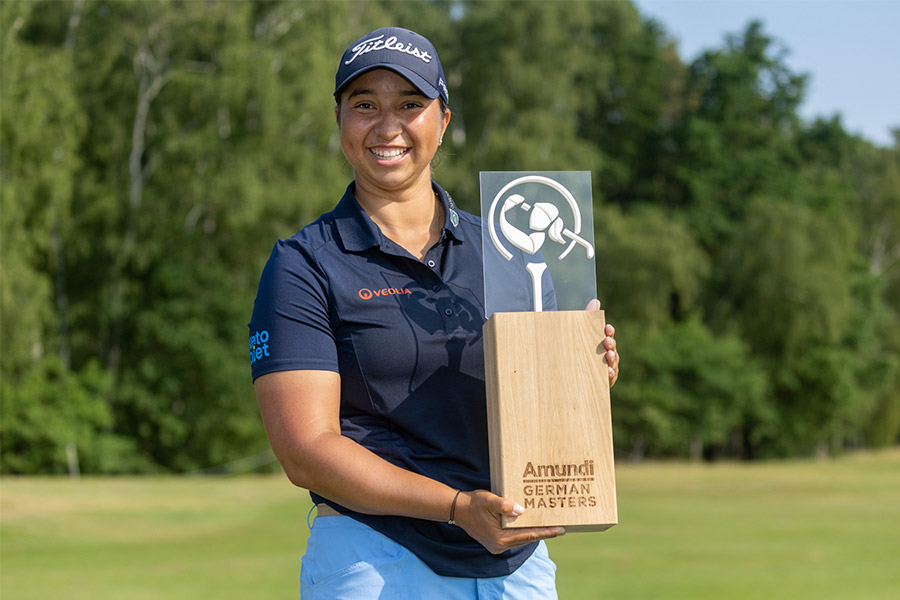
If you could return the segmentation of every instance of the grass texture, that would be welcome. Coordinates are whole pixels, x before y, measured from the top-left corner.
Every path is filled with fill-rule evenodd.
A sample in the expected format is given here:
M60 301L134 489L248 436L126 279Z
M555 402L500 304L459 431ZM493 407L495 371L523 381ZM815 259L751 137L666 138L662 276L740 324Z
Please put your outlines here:
M621 464L617 466L619 524L606 532L571 534L549 542L551 556L558 565L558 589L562 600L597 599L900 599L900 449L846 456L836 460L741 464ZM107 478L100 479L4 478L0 481L0 596L3 600L66 599L276 599L297 597L299 565L307 534L308 496L281 476L245 476L229 478Z

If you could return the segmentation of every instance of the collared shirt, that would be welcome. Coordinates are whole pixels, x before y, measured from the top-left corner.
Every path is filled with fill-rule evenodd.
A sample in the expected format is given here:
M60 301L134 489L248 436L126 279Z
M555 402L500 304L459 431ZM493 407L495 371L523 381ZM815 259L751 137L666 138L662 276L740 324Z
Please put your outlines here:
M463 490L490 489L482 333L485 318L481 218L456 209L459 225L451 224L449 195L433 183L444 205L445 221L441 237L421 261L385 236L357 202L352 182L337 206L291 238L278 241L262 275L250 325L250 356L253 378L276 371L300 369L333 370L341 375L340 425L342 433L393 464ZM441 576L492 577L510 574L532 554L535 543L493 556L456 525L402 517L362 515L329 502L334 507L406 546ZM312 492L315 502L326 501Z

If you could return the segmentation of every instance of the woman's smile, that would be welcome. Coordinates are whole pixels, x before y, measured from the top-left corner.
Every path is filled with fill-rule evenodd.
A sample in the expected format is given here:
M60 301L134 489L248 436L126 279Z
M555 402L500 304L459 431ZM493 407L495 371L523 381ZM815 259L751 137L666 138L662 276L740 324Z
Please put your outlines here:
M378 159L384 161L389 161L394 162L404 157L408 154L410 149L409 148L387 147L389 148L381 147L373 147L368 150Z
M375 69L358 76L342 93L337 111L344 154L353 167L358 186L364 191L396 192L420 189L430 194L431 162L449 120L449 112L442 112L439 101L425 96L405 78L388 69Z

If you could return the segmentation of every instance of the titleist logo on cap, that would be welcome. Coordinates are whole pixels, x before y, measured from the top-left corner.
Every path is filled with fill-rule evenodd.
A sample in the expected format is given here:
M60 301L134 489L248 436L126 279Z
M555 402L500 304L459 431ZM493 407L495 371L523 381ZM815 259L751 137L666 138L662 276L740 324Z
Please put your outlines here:
M391 36L384 40L384 34L379 36L362 41L350 50L355 53L343 64L350 65L357 57L376 50L384 49L401 52L417 57L426 63L430 63L433 57L426 51L421 51L410 43L405 44L397 42L397 36Z

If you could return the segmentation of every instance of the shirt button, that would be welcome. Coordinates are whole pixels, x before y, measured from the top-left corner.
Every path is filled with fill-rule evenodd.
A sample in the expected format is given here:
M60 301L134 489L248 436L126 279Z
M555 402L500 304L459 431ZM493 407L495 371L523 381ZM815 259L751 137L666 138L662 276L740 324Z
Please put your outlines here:
M452 316L453 312L454 311L450 308L445 308L444 311L445 315L450 316Z
M437 284L436 284L432 286L432 290L435 292L439 292L441 290L441 286Z
M427 264L430 268L434 268L436 264L434 260L429 260L428 259Z

